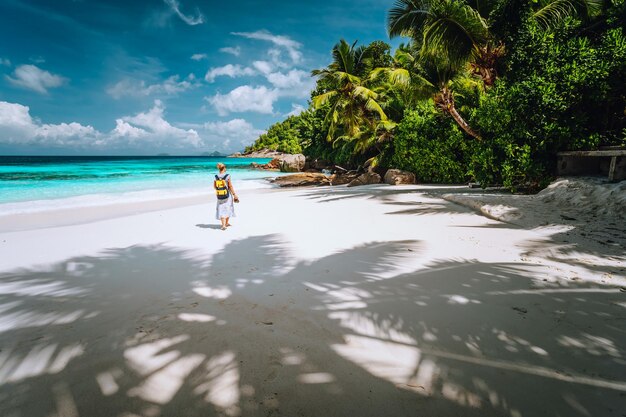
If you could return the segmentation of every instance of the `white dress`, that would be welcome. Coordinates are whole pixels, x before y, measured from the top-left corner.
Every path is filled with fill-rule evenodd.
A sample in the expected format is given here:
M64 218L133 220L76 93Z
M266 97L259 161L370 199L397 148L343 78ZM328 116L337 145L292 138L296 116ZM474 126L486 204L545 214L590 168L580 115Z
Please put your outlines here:
M219 220L224 217L236 217L234 209L233 198L231 194L227 199L217 200L216 211L216 219Z

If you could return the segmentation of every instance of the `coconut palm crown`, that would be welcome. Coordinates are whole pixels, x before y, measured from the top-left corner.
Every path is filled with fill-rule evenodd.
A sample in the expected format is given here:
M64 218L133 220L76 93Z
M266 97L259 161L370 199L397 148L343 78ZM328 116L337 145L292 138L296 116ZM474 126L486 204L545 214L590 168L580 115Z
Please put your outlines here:
M387 122L388 119L379 101L379 94L369 87L370 78L365 73L366 49L362 46L356 47L356 42L350 45L343 39L333 47L332 54L333 60L327 68L312 71L312 75L318 76L321 84L328 86L326 91L312 98L313 107L318 109L326 105L331 106L325 119L325 124L328 128L327 135L327 140L346 139L356 139L362 135L364 129L375 129L380 122Z

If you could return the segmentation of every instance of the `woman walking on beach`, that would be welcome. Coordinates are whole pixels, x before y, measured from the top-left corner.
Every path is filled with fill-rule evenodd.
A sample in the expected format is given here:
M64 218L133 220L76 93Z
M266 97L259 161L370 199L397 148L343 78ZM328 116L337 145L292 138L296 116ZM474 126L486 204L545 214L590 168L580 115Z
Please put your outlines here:
M218 163L217 166L219 173L215 175L214 186L217 195L216 214L216 219L221 220L221 230L226 230L226 228L230 226L229 221L229 217L235 217L234 206L233 202L239 202L239 200L232 185L230 174L226 173L226 166L222 163Z

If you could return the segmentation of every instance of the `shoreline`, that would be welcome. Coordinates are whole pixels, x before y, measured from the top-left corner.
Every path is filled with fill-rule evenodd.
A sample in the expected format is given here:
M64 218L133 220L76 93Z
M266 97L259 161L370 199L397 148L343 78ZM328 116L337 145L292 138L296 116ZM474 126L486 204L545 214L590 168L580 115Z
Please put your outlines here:
M182 197L171 197L128 202L124 201L108 204L46 209L35 212L0 214L0 233L16 232L78 225L139 215L148 213L202 205L207 205L214 208L215 202L215 194L207 190L206 194ZM286 192L291 190L277 187L269 187L267 188L249 188L237 194L248 196L261 193ZM298 187L303 189L312 187Z
M133 202L122 202L97 206L60 208L40 211L31 213L16 213L0 215L0 233L9 232L15 232L33 230L78 225L157 211L203 204L214 195L210 194L205 196L185 197Z
M210 190L205 192L187 196L173 196L157 199L153 198L137 201L126 201L122 200L117 202L79 206L44 208L38 211L13 213L0 213L0 233L9 232L14 232L76 225L131 216L158 211L207 204L212 207L215 203L215 196ZM274 185L267 179L267 187L241 189L238 193L243 196L267 193L286 193L310 190L317 190L327 193L343 190L348 191L345 184L332 186L304 185L293 187L282 187ZM353 188L354 193L362 193L369 189L386 189L393 190L399 188L403 190L428 193L436 190L440 193L448 191L462 191L466 188L462 185L419 184L406 186L390 186L383 183ZM25 204L29 202L19 202Z
M346 193L362 194L372 190L380 190L414 192L433 196L464 207L473 211L477 214L493 220L529 229L576 220L554 210L541 210L534 216L534 208L544 200L551 201L554 197L545 198L541 194L550 194L550 189L572 182L589 182L603 185L605 189L601 189L603 201L594 206L592 202L586 202L587 206L582 208L571 205L559 208L579 217L585 217L579 210L586 209L598 210L598 205L605 206L598 215L615 215L624 217L621 208L626 209L626 195L622 190L626 190L626 182L618 183L607 183L597 178L559 178L549 187L538 194L514 194L499 188L469 188L463 184L419 184L394 186L382 183L356 187L351 189L347 188L346 184L332 185L300 185L287 187L274 184L271 176L260 180L255 180L261 187L240 188L239 194L248 194L318 190L322 192L332 192L343 189ZM147 198L140 200L126 200L81 206L56 207L46 208L32 212L0 213L0 232L24 230L23 228L15 229L15 223L25 222L32 224L27 228L52 227L79 224L180 207L214 203L214 196L211 190L199 191L181 196L170 195L162 198ZM611 200L611 194L620 200L611 205L606 202ZM71 198L41 200L36 202L70 200ZM590 195L585 195L576 198L584 200ZM596 188L586 194L598 193ZM18 202L27 205L29 201ZM48 224L45 219L52 221Z

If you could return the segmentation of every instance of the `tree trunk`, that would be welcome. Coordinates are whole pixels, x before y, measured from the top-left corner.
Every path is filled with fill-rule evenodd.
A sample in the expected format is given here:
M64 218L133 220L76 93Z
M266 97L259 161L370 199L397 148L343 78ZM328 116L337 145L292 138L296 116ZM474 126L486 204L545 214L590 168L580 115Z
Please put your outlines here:
M481 140L481 136L470 127L469 125L458 112L456 109L453 96L452 91L445 87L440 91L435 98L435 102L438 108L439 108L446 113L450 114L457 124L468 134L477 140Z

